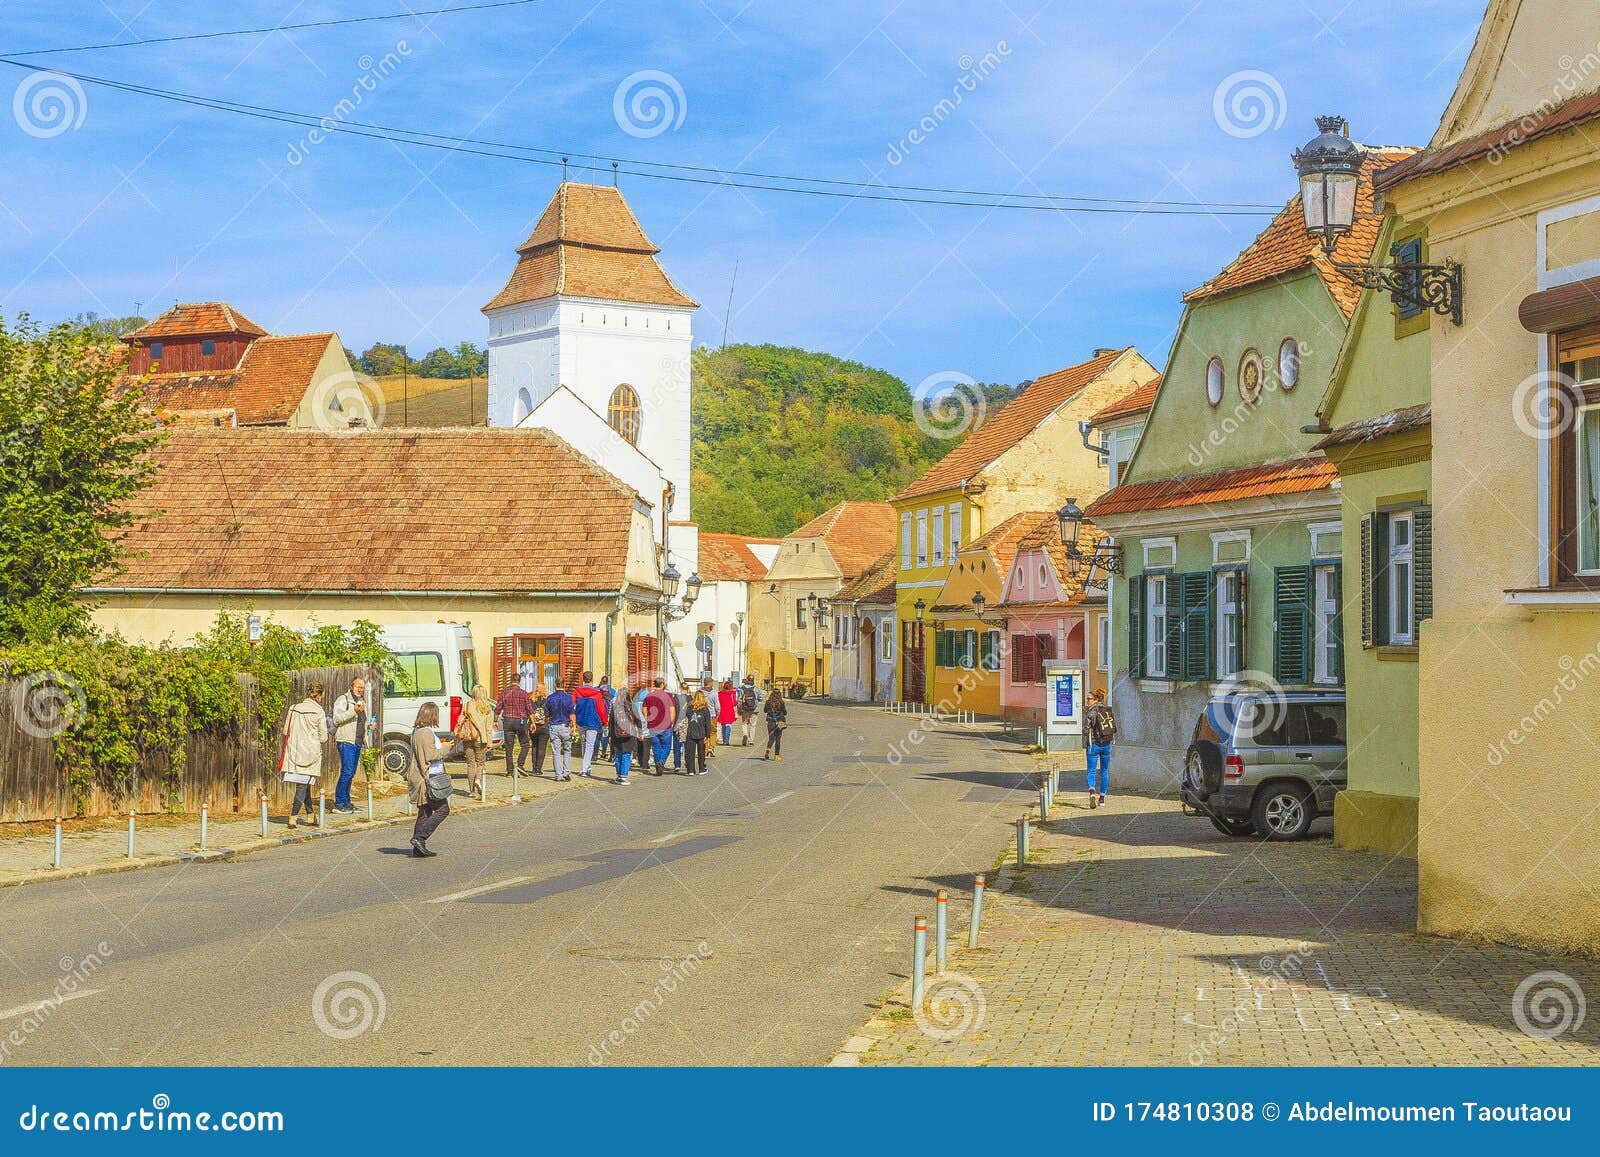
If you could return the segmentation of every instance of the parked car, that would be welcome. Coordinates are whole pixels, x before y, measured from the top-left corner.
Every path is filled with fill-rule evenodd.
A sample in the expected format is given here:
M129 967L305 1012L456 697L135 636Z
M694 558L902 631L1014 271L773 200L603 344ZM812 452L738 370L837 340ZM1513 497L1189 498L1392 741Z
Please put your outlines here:
M438 704L441 722L449 726L442 738L451 739L465 703L479 677L471 633L466 624L439 622L383 626L381 639L394 655L395 665L384 677L382 760L384 770L403 775L410 757L409 737L422 704L430 701Z
M1309 692L1271 693L1251 690L1216 696L1207 703L1196 724L1186 756L1181 788L1182 801L1207 817L1218 830L1230 836L1257 835L1276 842L1304 838L1316 817L1332 814L1334 797L1347 783L1344 695Z

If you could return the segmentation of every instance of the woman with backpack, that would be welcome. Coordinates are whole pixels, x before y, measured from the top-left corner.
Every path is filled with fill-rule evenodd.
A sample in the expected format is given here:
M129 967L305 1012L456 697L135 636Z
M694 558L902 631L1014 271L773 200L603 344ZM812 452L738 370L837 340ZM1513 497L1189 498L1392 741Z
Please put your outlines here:
M1084 724L1084 738L1087 766L1087 780L1090 810L1105 803L1110 761L1117 728L1114 713L1106 701L1106 693L1099 688L1088 692Z
M684 747L685 763L685 773L692 776L706 774L706 752L707 742L714 734L714 721L707 697L703 690L696 690L690 699L686 717Z
M741 734L741 746L750 746L755 717L759 708L759 698L753 675L747 674L739 688L738 693L737 715Z
M764 711L767 727L767 739L763 758L781 762L781 745L782 735L787 726L787 709L782 696L775 687L769 695L764 706Z
M410 739L411 755L407 776L411 789L411 802L417 807L417 816L411 840L412 854L414 858L428 858L438 854L427 847L427 841L449 814L449 800L453 792L452 780L444 768L445 750L435 731L439 723L439 711L436 703L428 701L419 709Z
M494 706L486 686L478 682L471 690L471 697L464 707L456 728L456 735L462 742L467 765L469 794L479 795L485 772L486 759L493 732Z

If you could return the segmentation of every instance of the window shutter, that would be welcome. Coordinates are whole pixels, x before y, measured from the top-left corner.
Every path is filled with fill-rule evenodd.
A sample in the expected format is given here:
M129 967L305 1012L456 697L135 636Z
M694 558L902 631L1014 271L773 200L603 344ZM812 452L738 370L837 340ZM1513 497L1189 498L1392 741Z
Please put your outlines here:
M494 637L492 645L491 692L496 698L515 678L515 643L512 637Z
M1403 274L1405 289L1394 292L1393 297L1400 319L1405 320L1419 315L1423 308L1420 290L1420 277L1415 273ZM1396 265L1416 265L1421 263L1422 243L1419 237L1391 246L1391 255Z
M1433 596L1432 585L1432 560L1431 505L1420 505L1413 512L1413 536L1414 616L1418 624L1431 617Z
M1180 605L1182 668L1175 670L1169 666L1169 674L1188 680L1203 680L1209 677L1211 662L1211 576L1209 572L1184 574L1177 577Z
M1342 686L1344 682L1344 647L1343 624L1342 579L1342 564L1333 564L1330 569L1330 595L1335 607L1328 629L1332 632L1334 645L1330 673L1334 680Z
M1242 668L1247 668L1251 666L1246 646L1247 641L1248 603L1248 571L1244 569L1237 570L1238 580L1237 603L1238 609L1232 628L1233 642L1237 648Z
M1388 516L1380 513L1374 517L1372 532L1372 573L1371 588L1373 609L1372 618L1372 644L1377 647L1389 643L1388 606L1389 538L1389 525Z
M961 666L969 669L974 667L977 661L977 633L975 629L967 628L962 632L963 647L961 661Z
M1370 648L1375 645L1377 620L1375 556L1377 513L1369 513L1360 520L1360 633L1362 648Z
M1011 651L1010 655L1011 665L1011 681L1018 684L1027 682L1026 675L1026 657L1025 650L1027 637L1014 633L1011 637Z
M1166 580L1166 597L1165 678L1175 682L1183 677L1184 604L1183 600L1185 575L1169 574Z
M1144 645L1144 601L1146 581L1142 575L1129 580L1126 585L1128 612L1128 669L1130 677L1139 678L1144 676L1145 668Z
M580 637L568 636L562 638L560 645L560 675L562 686L570 688L578 686L582 676L585 652L584 640Z
M1310 565L1275 568L1275 612L1274 679L1287 686L1307 683L1311 617L1310 610L1312 571Z

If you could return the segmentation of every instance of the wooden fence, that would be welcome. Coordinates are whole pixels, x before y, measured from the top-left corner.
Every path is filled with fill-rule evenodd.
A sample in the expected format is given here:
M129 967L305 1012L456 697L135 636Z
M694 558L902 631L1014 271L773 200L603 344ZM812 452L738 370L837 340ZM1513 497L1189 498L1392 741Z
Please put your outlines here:
M152 756L126 783L114 784L97 775L84 802L83 816L108 816L128 813L197 813L204 802L214 815L256 810L260 791L266 791L275 811L286 806L293 794L275 773L276 751L262 752L259 740L256 679L239 676L245 707L241 724L203 729L188 736L183 769L171 799L165 785L169 767L164 757ZM78 804L55 757L53 738L35 722L29 694L37 688L25 678L0 682L0 822L38 821L80 814ZM300 701L313 681L323 683L330 712L333 701L357 675L366 679L369 699L381 737L382 681L375 669L354 665L291 671L289 703ZM339 767L337 747L330 737L324 753L323 784L331 792ZM281 734L282 718L275 732Z

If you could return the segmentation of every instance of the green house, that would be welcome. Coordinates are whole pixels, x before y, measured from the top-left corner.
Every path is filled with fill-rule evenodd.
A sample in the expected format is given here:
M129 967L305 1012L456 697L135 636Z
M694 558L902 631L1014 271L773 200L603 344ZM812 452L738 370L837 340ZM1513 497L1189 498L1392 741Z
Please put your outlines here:
M1340 472L1342 536L1349 549L1352 579L1346 586L1344 636L1349 786L1335 801L1335 841L1343 846L1396 854L1415 855L1418 790L1418 626L1431 615L1432 506L1431 489L1430 317L1421 301L1370 290L1362 295L1317 415L1331 431L1317 444ZM1375 252L1387 261L1414 264L1428 261L1425 236L1391 215L1385 221Z
M1346 683L1344 528L1337 468L1316 446L1319 403L1327 392L1360 292L1331 263L1368 261L1383 223L1373 207L1371 174L1411 151L1373 149L1361 173L1356 226L1329 259L1306 233L1297 196L1226 269L1190 293L1154 407L1120 483L1093 503L1085 513L1121 547L1122 569L1112 582L1112 701L1120 731L1112 778L1122 785L1175 790L1196 720L1216 688L1243 683L1336 690Z

